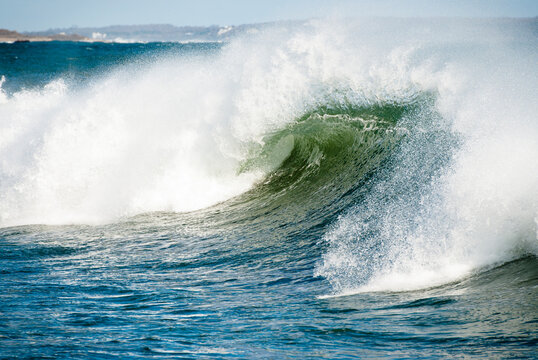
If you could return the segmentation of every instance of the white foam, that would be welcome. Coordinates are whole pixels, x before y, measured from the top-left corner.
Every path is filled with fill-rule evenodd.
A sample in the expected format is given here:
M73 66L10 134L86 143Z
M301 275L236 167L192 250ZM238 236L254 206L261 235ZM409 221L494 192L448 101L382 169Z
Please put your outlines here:
M60 79L41 89L22 91L4 99L0 107L0 225L35 223L107 222L121 217L154 210L187 211L206 207L244 192L264 176L260 173L238 174L239 165L253 149L261 145L266 134L284 126L311 108L329 101L353 100L358 103L389 97L403 97L410 83L399 79L409 75L394 73L395 64L367 59L356 48L347 46L346 39L353 39L353 34L338 28L331 28L322 22L313 22L307 25L289 28L279 27L235 40L219 53L209 58L180 56L137 68L127 66L95 80L84 89L72 89ZM372 68L374 61L377 68L384 65L395 75L389 76Z
M498 34L493 27L477 24L472 33L467 29L453 35L448 45L441 39L418 44L407 59L402 57L402 68L411 73L414 83L423 89L432 89L437 95L436 110L451 123L451 131L458 136L462 144L460 148L453 148L453 161L415 195L421 201L411 201L390 186L401 186L400 178L408 182L424 182L420 166L423 159L414 158L413 151L406 155L405 161L385 183L378 186L363 203L342 216L326 236L329 247L315 272L331 281L337 296L369 291L405 291L435 286L462 278L478 269L531 254L538 255L538 123L535 118L538 113L536 71L536 40L525 26L515 26ZM387 192L394 195L390 203L386 204ZM428 47L438 48L428 56ZM519 34L514 38L506 37L511 32ZM378 224L371 224L372 216ZM373 227L377 231L372 238Z

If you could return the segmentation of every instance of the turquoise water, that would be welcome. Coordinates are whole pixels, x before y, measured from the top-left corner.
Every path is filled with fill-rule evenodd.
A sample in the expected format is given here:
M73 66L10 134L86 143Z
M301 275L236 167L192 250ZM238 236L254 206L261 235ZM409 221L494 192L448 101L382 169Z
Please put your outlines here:
M280 25L221 44L138 43L134 44L56 42L0 44L0 75L4 78L0 100L0 288L0 358L108 359L123 358L433 358L445 357L535 358L538 335L537 185L536 22L448 21L357 22L338 26L314 21L287 29Z

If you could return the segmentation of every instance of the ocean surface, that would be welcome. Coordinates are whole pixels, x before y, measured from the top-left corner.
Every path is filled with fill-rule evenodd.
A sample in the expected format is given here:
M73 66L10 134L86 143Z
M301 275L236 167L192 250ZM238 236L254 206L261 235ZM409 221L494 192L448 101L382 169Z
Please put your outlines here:
M89 43L57 42L0 44L0 359L15 359L330 358L538 358L538 23L537 19L517 20L349 20L328 19L270 26L238 36L227 43Z

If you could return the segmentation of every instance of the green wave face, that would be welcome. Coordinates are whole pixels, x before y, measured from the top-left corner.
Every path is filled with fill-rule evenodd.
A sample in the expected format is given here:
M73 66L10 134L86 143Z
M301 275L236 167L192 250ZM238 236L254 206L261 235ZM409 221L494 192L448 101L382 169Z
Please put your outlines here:
M240 213L249 214L250 220L263 215L266 222L278 221L285 218L287 224L300 223L307 228L328 220L350 204L357 201L357 195L350 195L364 185L387 160L407 135L416 113L431 106L432 102L425 99L399 104L378 104L366 107L340 106L320 106L298 118L286 127L264 138L264 145L254 149L251 156L242 164L240 172L259 170L268 173L267 177L252 190L226 203L231 210L241 206Z
M275 134L270 136L258 157L246 162L245 168L259 167L265 170L271 171L266 183L268 190L272 193L297 187L303 187L307 190L314 190L329 180L342 175L347 178L350 170L356 175L365 173L374 168L383 158L387 156L404 133L396 127L398 117L380 117L366 113L326 111L321 109L301 117L293 124Z

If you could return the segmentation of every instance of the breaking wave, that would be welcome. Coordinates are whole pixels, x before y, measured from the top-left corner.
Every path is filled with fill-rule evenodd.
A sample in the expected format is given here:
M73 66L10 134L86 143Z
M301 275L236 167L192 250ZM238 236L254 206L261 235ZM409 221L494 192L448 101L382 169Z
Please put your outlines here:
M315 273L330 280L336 295L361 291L412 290L453 281L481 269L538 252L538 142L536 62L536 38L528 24L510 24L502 31L499 25L481 22L403 23L337 23L312 21L302 25L280 26L236 39L211 55L165 56L151 63L122 66L77 87L60 78L43 87L0 94L0 225L5 226L38 223L59 224L112 222L133 215L156 211L185 212L218 207L232 213L256 215L267 229L273 227L275 216L295 225L295 230L324 224L324 252Z

